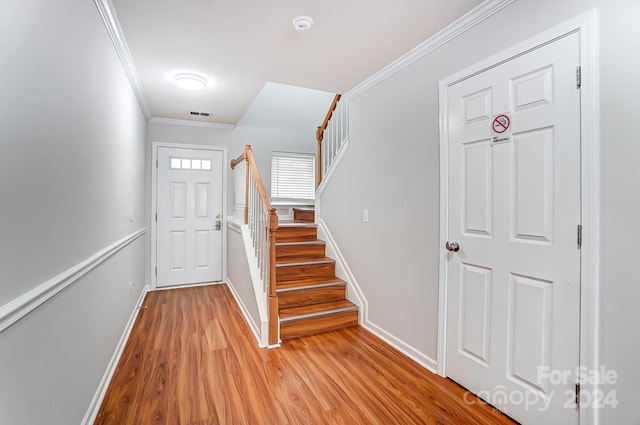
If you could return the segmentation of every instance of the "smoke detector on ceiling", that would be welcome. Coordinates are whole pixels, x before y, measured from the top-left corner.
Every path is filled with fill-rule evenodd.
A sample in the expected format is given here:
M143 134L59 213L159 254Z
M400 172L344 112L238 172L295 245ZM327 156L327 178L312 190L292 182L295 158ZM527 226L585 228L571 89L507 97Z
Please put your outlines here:
M311 30L314 24L314 20L311 17L307 16L299 16L295 18L294 18L292 22L294 27L297 32L307 32Z

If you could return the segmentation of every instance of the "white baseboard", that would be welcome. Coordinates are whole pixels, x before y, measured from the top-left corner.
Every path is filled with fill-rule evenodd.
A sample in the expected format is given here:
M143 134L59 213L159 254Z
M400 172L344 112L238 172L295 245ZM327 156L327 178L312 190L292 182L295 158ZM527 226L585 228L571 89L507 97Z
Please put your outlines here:
M218 285L226 284L224 281L212 281L210 282L204 282L185 284L178 284L152 288L151 291L159 291L190 288L205 286Z
M344 257L338 247L324 220L320 218L316 218L319 232L319 237L326 242L327 255L336 260L336 276L347 281L347 298L352 302L358 305L360 308L359 320L361 325L365 321L368 314L368 303L354 275L351 271Z
M86 414L80 425L92 425L96 418L107 391L109 385L122 355L124 348L133 328L135 322L145 297L150 288L147 284L143 289L132 313L118 343L101 381L93 397Z
M368 320L367 320L361 325L366 329L373 333L378 337L386 342L399 351L406 355L431 372L436 374L437 364L435 360L418 350L414 347L378 326Z

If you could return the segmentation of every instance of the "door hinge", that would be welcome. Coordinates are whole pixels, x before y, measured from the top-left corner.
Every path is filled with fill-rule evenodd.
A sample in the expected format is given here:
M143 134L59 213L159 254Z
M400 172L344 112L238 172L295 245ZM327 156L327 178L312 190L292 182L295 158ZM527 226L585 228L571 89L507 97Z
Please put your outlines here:
M576 88L579 89L581 88L581 66L577 66L576 69Z
M582 236L582 225L578 225L577 228L577 248L580 249L581 249L583 237Z
M580 407L580 385L581 384L577 383L575 385L575 401L576 409L579 409Z
M155 274L157 277L157 265L155 268Z
M157 223L157 212L155 215L155 220Z
M158 168L158 159L156 159L156 163L155 164L156 168Z

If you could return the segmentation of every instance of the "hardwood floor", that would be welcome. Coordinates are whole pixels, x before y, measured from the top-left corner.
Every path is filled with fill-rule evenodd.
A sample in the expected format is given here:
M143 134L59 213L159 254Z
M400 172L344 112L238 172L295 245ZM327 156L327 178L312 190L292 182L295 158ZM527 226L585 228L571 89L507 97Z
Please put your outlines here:
M359 326L287 341L278 349L260 349L225 284L151 292L146 296L145 307L139 315L94 424L99 425L144 425L155 424L178 425L237 425L402 424L514 424L511 420L469 396L476 404L465 403L465 390L451 381L434 375Z

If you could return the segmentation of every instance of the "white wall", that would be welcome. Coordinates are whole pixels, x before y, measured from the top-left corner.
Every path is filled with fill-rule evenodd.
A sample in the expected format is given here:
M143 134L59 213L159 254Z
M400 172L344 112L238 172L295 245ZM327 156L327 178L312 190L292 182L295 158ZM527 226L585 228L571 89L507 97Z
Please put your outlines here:
M617 391L618 407L604 411L602 424L640 424L640 404L638 400L640 376L637 360L640 356L640 340L637 336L637 326L640 321L640 309L638 305L640 294L639 278L634 268L639 250L635 244L640 238L640 228L637 221L640 216L640 169L638 165L640 158L640 122L635 102L640 96L640 55L636 54L640 50L640 2L636 0L599 0L597 4L601 12L601 151L601 245L602 363L609 369L616 370L620 376L619 383L608 388Z
M236 226L229 226L227 239L228 271L228 282L235 291L244 312L248 317L249 323L257 337L261 339L261 325L263 320L267 320L266 313L266 297L262 295L258 297L254 288L253 284L244 242L240 227ZM265 306L261 310L258 305L259 301Z
M144 227L144 164L145 120L94 3L86 0L3 0L0 4L0 157L0 307L123 238ZM145 283L143 265L145 242L140 238L0 334L0 423L19 425L41 423L67 425L81 422ZM128 220L133 208L133 222Z
M256 164L261 174L266 192L270 195L271 181L271 152L280 151L310 153L317 154L316 129L323 121L335 94L316 90L273 83L267 83L242 118L234 131L235 144L233 152L235 156L239 155L246 144L251 144Z
M604 424L640 424L640 405L635 401L640 373L635 361L640 355L640 339L635 337L634 326L640 322L640 311L637 307L640 290L632 270L638 251L632 244L640 237L640 228L636 222L640 214L640 169L637 165L640 154L640 122L634 101L640 97L640 56L640 3L636 0L518 0L502 11L354 99L350 107L350 146L345 158L321 197L322 215L368 300L370 321L435 360L437 346L439 218L438 80L595 7L600 12L601 122L601 243L602 363L620 374L617 390L618 408L603 411ZM365 225L361 220L363 208L369 208L370 222Z

